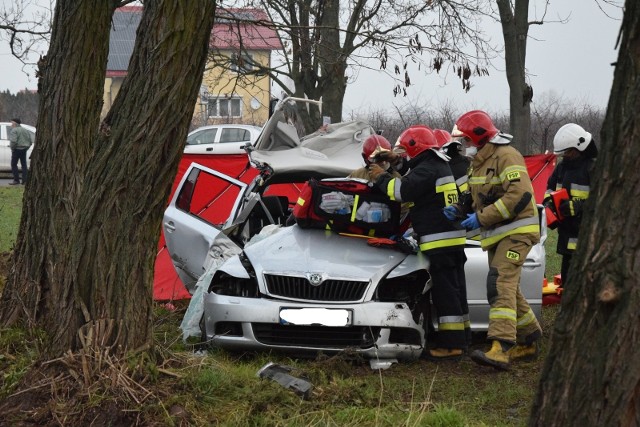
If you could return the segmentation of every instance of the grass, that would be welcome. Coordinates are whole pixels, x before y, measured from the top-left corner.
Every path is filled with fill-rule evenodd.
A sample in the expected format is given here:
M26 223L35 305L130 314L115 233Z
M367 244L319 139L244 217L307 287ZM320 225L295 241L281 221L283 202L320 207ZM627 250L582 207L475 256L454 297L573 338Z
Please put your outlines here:
M16 239L21 213L22 204L23 186L16 186L14 187L0 187L0 253L6 252L11 250Z
M290 358L276 353L234 354L218 350L194 352L192 347L183 343L178 326L186 309L186 302L177 301L178 310L170 311L158 303L154 311L154 332L158 359L148 362L143 379L138 379L151 394L142 399L130 399L130 391L118 393L117 388L111 385L101 390L93 388L84 400L72 399L56 402L58 410L65 414L89 414L95 418L100 410L104 415L119 410L136 416L129 421L152 425L178 425L333 426L429 426L446 427L469 426L525 426L548 345L548 334L542 341L542 356L537 361L515 363L510 372L499 372L477 366L467 358L460 361L435 363L423 360L395 364L386 371L372 371L367 362L354 357L320 357L314 360ZM0 401L14 393L38 357L35 344L19 329L0 329ZM13 247L19 222L22 188L0 188L0 255ZM304 400L272 380L257 378L256 372L268 362L291 366L293 375L311 382L314 388L310 399ZM560 272L560 257L554 252L558 234L551 230L545 245L547 252L547 278ZM543 307L543 329L550 332L558 306ZM68 421L77 425L92 423L92 418ZM484 349L485 343L479 340L476 347ZM72 387L82 382L74 381Z

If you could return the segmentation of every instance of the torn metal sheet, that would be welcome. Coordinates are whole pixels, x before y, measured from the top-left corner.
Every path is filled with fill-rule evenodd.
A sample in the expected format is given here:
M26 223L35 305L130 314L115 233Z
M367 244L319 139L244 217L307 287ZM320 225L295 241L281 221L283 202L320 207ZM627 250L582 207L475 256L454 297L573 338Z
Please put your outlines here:
M307 401L310 397L313 385L307 381L290 375L292 368L287 366L279 365L272 362L269 362L257 372L257 376L261 378L268 378L274 380L287 389L291 390L299 396Z

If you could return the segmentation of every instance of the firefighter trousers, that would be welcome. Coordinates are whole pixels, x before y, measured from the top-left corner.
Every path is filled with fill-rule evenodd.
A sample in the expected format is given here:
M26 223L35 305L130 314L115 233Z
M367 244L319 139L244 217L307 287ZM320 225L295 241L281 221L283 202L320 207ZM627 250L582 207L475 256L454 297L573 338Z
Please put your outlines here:
M489 271L487 279L487 297L490 305L489 326L487 337L490 340L498 340L513 344L517 343L529 344L541 336L542 331L538 321L525 298L522 294L519 286L522 267L532 245L529 239L521 235L512 235L504 238L499 243L488 250Z
M427 255L430 262L430 272L432 283L431 296L438 320L438 331L435 345L440 348L457 349L463 349L468 346L470 338L470 326L466 290L466 284L464 266L466 259L463 247L450 251Z

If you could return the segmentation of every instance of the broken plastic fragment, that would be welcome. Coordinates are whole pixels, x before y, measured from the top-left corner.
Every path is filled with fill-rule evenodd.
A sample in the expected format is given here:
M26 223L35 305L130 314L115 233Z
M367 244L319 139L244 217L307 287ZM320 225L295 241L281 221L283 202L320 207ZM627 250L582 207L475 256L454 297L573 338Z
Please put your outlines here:
M371 369L376 370L385 370L392 366L393 363L398 363L398 360L394 358L395 359L370 359L370 365Z

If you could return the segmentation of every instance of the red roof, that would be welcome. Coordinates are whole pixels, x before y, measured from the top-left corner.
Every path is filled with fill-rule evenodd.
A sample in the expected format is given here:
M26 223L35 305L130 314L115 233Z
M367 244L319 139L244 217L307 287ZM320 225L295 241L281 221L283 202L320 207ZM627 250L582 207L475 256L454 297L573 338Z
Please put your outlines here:
M248 50L279 50L283 48L280 40L273 26L271 21L265 12L259 9L243 8L241 9L221 9L217 12L216 21L212 31L211 46L220 49L239 49L241 45Z

